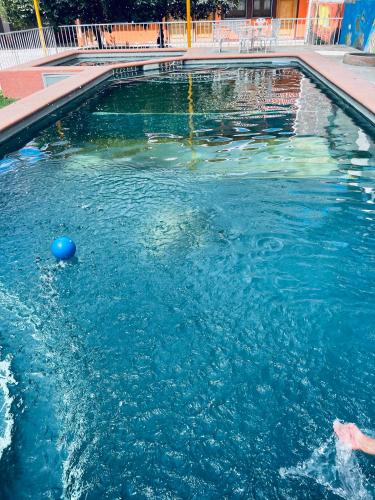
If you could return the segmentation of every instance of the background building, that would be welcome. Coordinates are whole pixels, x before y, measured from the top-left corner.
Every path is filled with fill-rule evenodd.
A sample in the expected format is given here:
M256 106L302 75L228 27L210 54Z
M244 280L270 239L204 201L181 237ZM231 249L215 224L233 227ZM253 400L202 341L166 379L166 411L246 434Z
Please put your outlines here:
M351 0L346 3L341 37L340 42L371 53L375 53L375 0Z
M237 8L229 12L226 16L228 18L246 18L273 17L286 19L299 18L306 18L310 13L312 17L341 17L343 10L343 6L344 0L334 0L330 1L314 0L240 0ZM374 0L368 0L369 2Z

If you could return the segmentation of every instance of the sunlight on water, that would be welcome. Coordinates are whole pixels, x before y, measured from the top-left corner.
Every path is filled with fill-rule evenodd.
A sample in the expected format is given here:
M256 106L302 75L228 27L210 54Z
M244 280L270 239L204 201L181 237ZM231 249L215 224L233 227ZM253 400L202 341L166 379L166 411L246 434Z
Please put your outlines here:
M11 364L9 358L4 360L0 361L0 460L4 451L11 443L11 435L14 423L13 416L11 412L11 408L13 400L9 390L9 385L16 384L11 370Z

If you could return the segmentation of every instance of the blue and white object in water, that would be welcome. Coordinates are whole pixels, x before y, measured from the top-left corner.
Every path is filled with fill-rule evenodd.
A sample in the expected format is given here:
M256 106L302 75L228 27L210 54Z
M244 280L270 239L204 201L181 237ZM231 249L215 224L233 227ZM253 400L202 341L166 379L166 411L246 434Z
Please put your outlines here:
M36 160L42 159L45 155L40 149L34 146L29 145L22 148L19 151L20 156L24 158L28 158Z
M76 250L76 246L74 242L70 237L63 236L54 240L51 246L51 251L54 256L59 260L67 260L74 256Z

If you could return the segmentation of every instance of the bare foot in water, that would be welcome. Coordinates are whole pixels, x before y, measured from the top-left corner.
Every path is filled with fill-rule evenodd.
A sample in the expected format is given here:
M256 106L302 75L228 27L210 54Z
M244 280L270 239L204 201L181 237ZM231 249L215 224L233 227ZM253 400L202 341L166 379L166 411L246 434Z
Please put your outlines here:
M350 423L344 424L335 419L333 424L333 428L339 440L347 445L354 450L360 450L366 453L375 454L375 439L369 437L364 434L360 430L354 423Z

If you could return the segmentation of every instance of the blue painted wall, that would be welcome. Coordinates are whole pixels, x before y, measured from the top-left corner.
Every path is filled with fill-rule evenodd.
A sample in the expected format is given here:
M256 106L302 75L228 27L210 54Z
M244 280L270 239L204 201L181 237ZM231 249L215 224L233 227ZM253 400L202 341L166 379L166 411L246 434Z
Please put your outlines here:
M340 40L339 42L369 52L375 52L375 0L352 0L353 3L349 3L345 4L344 18Z

